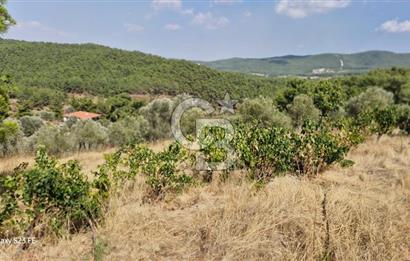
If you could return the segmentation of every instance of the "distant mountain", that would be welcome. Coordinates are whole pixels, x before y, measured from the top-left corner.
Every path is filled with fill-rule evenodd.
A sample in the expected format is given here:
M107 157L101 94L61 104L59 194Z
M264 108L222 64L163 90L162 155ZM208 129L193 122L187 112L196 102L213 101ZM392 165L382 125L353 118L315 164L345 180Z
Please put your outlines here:
M209 62L196 62L216 69L226 71L248 73L262 76L299 75L324 75L347 74L365 72L375 68L386 68L394 66L401 67L410 67L410 54L402 54L385 51L368 51L364 52L351 54L325 54L298 56L294 55L290 55L278 57L264 58L234 58Z

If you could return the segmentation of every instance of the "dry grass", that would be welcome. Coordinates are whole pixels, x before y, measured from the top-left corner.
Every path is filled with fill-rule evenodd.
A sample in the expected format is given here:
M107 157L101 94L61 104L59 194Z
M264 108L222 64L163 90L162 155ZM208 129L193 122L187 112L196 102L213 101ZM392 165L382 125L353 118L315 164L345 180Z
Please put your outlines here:
M106 154L113 153L116 149L112 148L99 151L94 151L80 152L64 156L60 158L61 162L66 162L70 160L78 160L81 165L86 173L90 173L96 170L98 166L104 162L104 155ZM29 166L34 164L34 156L13 156L15 157L4 158L0 158L0 173L13 171L20 163L24 162L29 163ZM151 149L157 152L172 142L169 140L165 140L147 144Z
M238 172L226 182L217 182L201 187L195 187L164 202L153 204L143 204L145 185L142 179L125 187L123 193L112 199L105 224L94 231L75 235L54 245L44 242L33 245L26 251L19 251L16 246L0 246L0 260L208 260L318 260L328 258L328 260L410 260L410 138L384 138L379 142L370 140L350 153L349 158L357 163L349 169L332 168L315 180L298 179L290 176L277 178L260 190L254 185L244 180Z

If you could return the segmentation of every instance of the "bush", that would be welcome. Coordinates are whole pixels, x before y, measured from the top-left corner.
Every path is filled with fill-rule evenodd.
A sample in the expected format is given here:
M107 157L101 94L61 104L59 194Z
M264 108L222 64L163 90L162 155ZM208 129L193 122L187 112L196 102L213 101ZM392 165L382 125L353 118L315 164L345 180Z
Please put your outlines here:
M287 106L288 112L291 117L293 120L294 126L298 127L302 126L305 120L309 120L315 122L319 121L320 115L320 110L317 109L314 105L312 98L306 95L302 94L295 97L292 103Z
M51 125L43 125L35 135L35 143L37 146L41 145L45 147L48 153L53 154L53 155L58 154L74 151L75 145L73 141L70 138L69 134L66 129Z
M96 182L93 183L88 181L86 175L81 172L81 168L76 161L69 161L68 163L60 165L54 160L49 158L45 151L45 148L41 148L37 153L34 167L26 170L27 164L21 166L11 175L1 178L0 182L0 186L3 190L0 205L0 236L6 238L21 235L35 236L39 237L51 233L57 235L61 235L63 228L67 231L77 231L83 227L87 227L102 217L104 202L101 196L105 191L99 190L95 187Z
M408 134L410 134L410 105L399 105L397 108L397 112L398 116L397 121L398 126L400 129Z
M398 119L398 115L397 110L395 106L390 106L384 109L375 109L373 114L375 123L376 123L375 130L376 133L378 134L379 138L384 134L389 134L391 133L393 129L397 127Z
M196 120L201 118L204 117L204 111L198 108L193 108L191 109L186 111L182 116L181 123L181 127L182 133L186 136L194 136L196 133Z
M371 111L377 108L380 109L386 109L389 105L393 104L393 94L384 90L380 88L375 87L371 87L364 92L357 96L352 98L348 101L347 108L347 112L352 116L357 116L361 113L367 111Z
M52 121L56 119L56 116L54 112L44 111L40 111L38 115L42 120L47 121Z
M0 122L0 157L3 157L12 155L19 152L23 135L20 128L18 121L10 119L7 119L2 122Z
M234 165L248 170L252 179L259 181L265 181L271 178L284 173L294 173L298 175L315 176L326 167L332 164L343 161L346 154L349 150L351 146L355 145L359 134L345 129L337 130L331 125L322 121L315 123L306 120L300 131L291 130L278 127L268 127L255 123L242 123L236 126L234 135L232 139L231 144L236 154L234 161ZM227 155L225 150L220 146L221 134L217 127L211 127L214 131L207 130L207 136L215 136L204 139L200 139L201 145L201 151L204 155L205 159L212 162L219 161L225 161Z
M107 161L101 168L99 172L101 176L104 176L108 179L112 179L114 184L121 185L124 181L133 179L140 174L146 176L146 181L150 188L149 194L155 198L159 199L164 197L167 192L178 192L193 181L192 177L184 174L183 170L187 168L186 163L190 162L188 151L183 148L179 143L173 143L164 151L156 153L144 146L140 145L134 145L118 151L117 153L107 156Z
M32 135L41 128L44 124L43 120L39 117L35 116L24 116L19 119L21 126L21 128L25 136L28 137Z
M250 99L246 99L243 103L239 105L238 110L242 121L247 122L251 122L257 120L267 126L271 126L290 128L292 124L290 123L292 122L289 116L281 112L276 108L272 99L265 98L259 97L261 98Z
M97 148L106 145L108 142L108 130L96 121L90 120L79 120L70 128L70 134L74 143L78 150L87 149Z
M148 134L148 122L141 116L136 117L128 117L111 124L108 129L109 143L114 146L121 146L139 143L143 141Z
M171 120L171 116L174 108L174 103L171 99L165 98L156 99L140 109L140 113L148 122L149 126L148 139L151 140L155 140L165 138L170 138L172 134L171 132L171 128L170 124Z

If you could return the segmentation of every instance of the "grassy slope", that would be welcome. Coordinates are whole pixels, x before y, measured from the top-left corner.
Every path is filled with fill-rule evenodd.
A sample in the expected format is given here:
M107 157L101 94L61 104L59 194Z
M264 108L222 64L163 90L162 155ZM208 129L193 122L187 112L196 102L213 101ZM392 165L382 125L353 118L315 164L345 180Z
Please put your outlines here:
M372 138L348 155L357 164L348 169L332 168L314 180L299 179L288 176L275 179L260 191L256 191L254 186L241 178L240 172L233 176L225 183L215 182L206 186L194 188L164 202L144 203L144 181L140 180L134 185L124 188L124 193L112 199L106 223L95 231L76 235L55 245L49 243L32 245L28 251L19 251L17 246L5 246L0 249L0 260L92 260L153 260L323 260L327 252L331 252L329 260L406 260L410 254L410 244L408 237L410 230L409 212L410 208L410 138L384 137L379 142Z
M228 71L232 71L250 73L261 73L271 75L281 75L310 74L313 69L322 68L329 68L340 72L340 59L344 61L343 73L360 72L375 68L386 68L394 66L405 67L410 67L410 54L399 54L383 51L369 51L355 54L325 54L302 56L289 56L255 59L249 59L235 58L210 62L204 62L202 63L216 69Z
M204 97L222 97L225 92L229 92L234 96L253 96L272 92L275 88L276 83L275 79L262 79L258 77L252 77L242 74L222 72L187 61L167 59L134 51L126 51L93 44L63 44L6 40L0 40L0 74L10 74L16 83L23 86L42 87L79 92L87 92L95 94L106 95L122 92L160 94L169 94L188 93Z

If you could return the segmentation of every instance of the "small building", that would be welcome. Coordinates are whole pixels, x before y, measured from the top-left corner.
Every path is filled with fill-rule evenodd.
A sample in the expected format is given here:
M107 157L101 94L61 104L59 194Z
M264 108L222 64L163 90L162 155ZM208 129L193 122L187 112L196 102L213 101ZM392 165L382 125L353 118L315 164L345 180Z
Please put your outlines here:
M82 111L77 111L75 112L64 114L64 122L70 119L83 120L96 120L100 118L101 116L101 114L94 113Z

